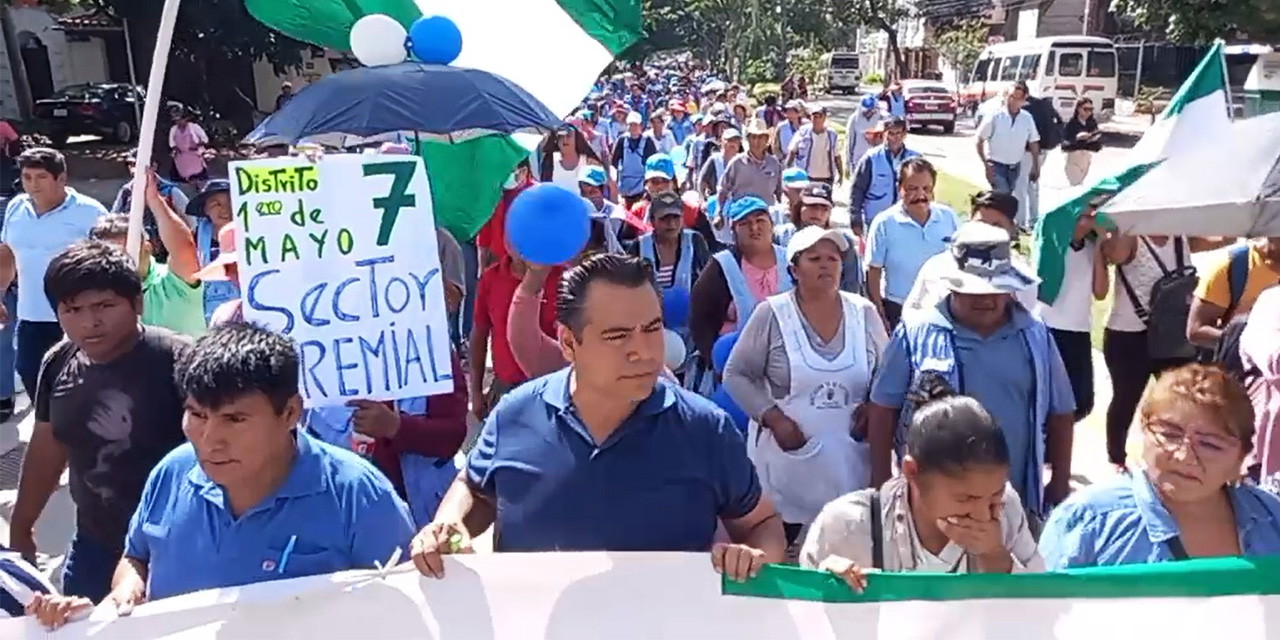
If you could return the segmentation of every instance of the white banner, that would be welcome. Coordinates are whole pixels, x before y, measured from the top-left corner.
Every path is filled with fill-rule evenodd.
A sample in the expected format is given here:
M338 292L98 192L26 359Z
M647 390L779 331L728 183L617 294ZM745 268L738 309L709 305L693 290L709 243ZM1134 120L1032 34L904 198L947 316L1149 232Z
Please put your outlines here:
M72 623L49 636L31 618L0 622L0 640L41 639L134 640L168 638L188 640L356 640L360 639L523 640L748 640L757 638L771 640L927 640L1004 640L1132 638L1188 639L1268 637L1266 619L1280 620L1280 606L1273 597L968 600L842 604L723 595L707 554L668 554L545 553L481 555L447 559L444 580L425 579L407 565L383 578L369 572L352 572L191 594L144 605L127 618Z
M327 155L317 163L303 158L282 158L231 163L232 203L241 234L238 247L244 318L292 336L299 343L301 390L307 407L340 405L353 398L388 400L445 393L452 390L449 338L429 183L421 159L412 155Z

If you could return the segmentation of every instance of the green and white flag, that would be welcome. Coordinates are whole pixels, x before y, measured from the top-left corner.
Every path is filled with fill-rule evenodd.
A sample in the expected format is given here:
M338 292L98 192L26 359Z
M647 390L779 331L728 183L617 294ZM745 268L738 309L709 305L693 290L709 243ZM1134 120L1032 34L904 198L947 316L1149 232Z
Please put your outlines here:
M408 28L422 15L443 15L455 21L462 35L462 52L453 65L496 73L517 83L560 115L567 116L586 95L600 72L621 52L642 38L641 0L411 0L243 0L250 13L264 25L301 41L344 51L349 50L349 32L355 21L368 14L387 14Z
M1170 157L1195 152L1228 134L1231 122L1225 62L1223 56L1223 44L1220 40L1210 50L1175 94L1168 105L1129 154L1130 166L1116 175L1106 178L1076 197L1044 215L1036 228L1035 247L1038 274L1042 280L1039 290L1040 300L1051 304L1058 295L1065 272L1065 258L1078 216L1087 209L1089 203L1101 194L1115 194L1134 184L1154 167Z
M560 115L568 116L589 92L600 72L621 52L642 38L641 0L387 0L243 0L248 11L263 24L294 39L340 51L350 51L349 33L356 20L370 14L390 15L408 29L416 19L425 15L445 15L454 21L462 33L462 52L452 65L485 70L512 80ZM501 194L499 186L520 159L528 157L530 143L505 136L490 136L458 144L423 142L417 151L425 159L431 180L436 221L460 240L471 239L490 216Z

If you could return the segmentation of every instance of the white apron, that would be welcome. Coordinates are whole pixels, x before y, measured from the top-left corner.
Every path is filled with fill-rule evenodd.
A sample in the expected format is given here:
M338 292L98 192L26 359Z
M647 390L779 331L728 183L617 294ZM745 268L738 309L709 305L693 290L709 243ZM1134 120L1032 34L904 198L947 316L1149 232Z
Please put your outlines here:
M789 292L768 298L779 324L790 365L791 385L790 394L777 404L782 412L797 423L808 440L800 449L790 452L782 451L769 430L752 421L748 430L748 455L756 467L764 493L774 504L784 522L808 525L830 500L870 485L870 452L868 444L856 442L850 435L854 411L868 395L871 373L867 353L865 317L847 294L841 292L844 311L844 350L831 362L817 354L809 343L793 296Z

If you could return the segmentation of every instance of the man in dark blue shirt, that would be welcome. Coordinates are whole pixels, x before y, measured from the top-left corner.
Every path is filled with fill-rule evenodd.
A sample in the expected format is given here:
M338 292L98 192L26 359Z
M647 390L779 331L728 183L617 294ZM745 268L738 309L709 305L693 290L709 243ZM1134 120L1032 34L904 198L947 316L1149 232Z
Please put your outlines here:
M411 546L415 563L426 576L443 576L442 554L467 550L472 537L495 525L495 551L711 551L715 568L738 580L755 574L764 563L783 561L785 542L782 526L773 506L762 496L760 483L740 437L727 415L706 400L660 378L664 349L662 308L650 267L637 257L601 253L564 274L557 306L560 345L572 366L526 384L507 395L491 413L464 470L444 498L433 523L416 536ZM718 521L723 523L732 543L714 544Z

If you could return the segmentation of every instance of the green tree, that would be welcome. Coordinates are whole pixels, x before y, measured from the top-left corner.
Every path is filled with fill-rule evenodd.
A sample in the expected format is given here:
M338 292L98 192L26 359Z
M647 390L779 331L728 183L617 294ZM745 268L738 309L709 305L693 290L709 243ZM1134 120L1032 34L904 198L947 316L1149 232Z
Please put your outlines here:
M1280 36L1280 3L1275 0L1114 0L1111 6L1113 12L1131 18L1138 27L1163 34L1175 42L1194 44L1205 43L1217 38L1231 38L1241 35L1256 41Z
M953 23L941 29L934 37L933 43L941 58L957 71L957 81L974 66L983 50L987 46L990 28L980 20L966 20Z
M886 36L890 53L893 59L893 66L899 79L905 77L907 71L899 43L899 28L902 22L915 18L915 13L909 3L898 0L829 0L832 14L832 20L862 25L882 31Z

